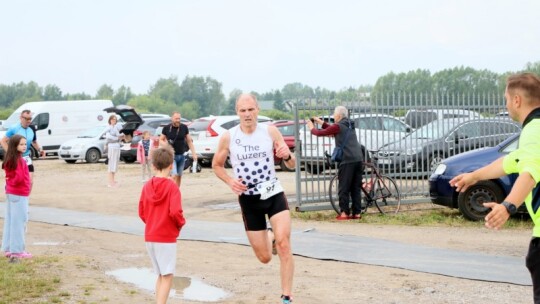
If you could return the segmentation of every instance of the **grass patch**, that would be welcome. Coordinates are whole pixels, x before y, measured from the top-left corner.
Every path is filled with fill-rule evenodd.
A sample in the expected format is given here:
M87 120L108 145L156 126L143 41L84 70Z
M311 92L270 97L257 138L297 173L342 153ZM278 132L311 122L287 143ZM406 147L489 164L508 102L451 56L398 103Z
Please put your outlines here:
M426 208L424 209L401 211L396 214L392 214L384 215L377 212L372 212L362 215L361 221L349 221L353 223L392 225L423 226L458 227L484 227L484 221L475 222L465 219L457 209L441 208ZM337 214L332 210L325 211L291 212L292 218L307 221L332 221L337 222L335 218ZM533 229L533 224L528 215L523 215L510 218L508 222L505 224L504 228L517 229Z
M58 290L61 282L59 278L51 274L50 269L56 267L59 259L55 257L37 257L30 259L25 259L21 260L17 263L9 263L9 259L5 258L0 259L0 304L15 303L23 303L32 302L32 299L45 299L50 303L58 303Z

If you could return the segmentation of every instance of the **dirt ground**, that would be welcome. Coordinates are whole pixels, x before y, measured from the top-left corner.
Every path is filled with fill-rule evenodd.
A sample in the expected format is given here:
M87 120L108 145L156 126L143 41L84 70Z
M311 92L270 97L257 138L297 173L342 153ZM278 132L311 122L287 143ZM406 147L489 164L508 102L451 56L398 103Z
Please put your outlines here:
M532 299L532 287L455 278L386 267L321 260L295 256L294 303L530 303ZM151 268L142 237L126 234L31 222L27 234L27 249L36 256L54 256L60 258L60 266L49 270L61 278L64 303L153 303L152 294L133 285L115 280L107 271L135 267ZM31 206L44 206L119 215L137 216L137 204L142 185L139 164L121 164L117 176L120 188L106 188L106 164L68 164L53 158L35 161L36 170L34 187L30 200ZM179 240L176 276L197 278L208 284L228 291L231 295L219 303L279 303L279 262L277 258L265 265L258 262L248 246ZM527 230L514 230L489 231L483 228L395 226L365 224L357 222L314 222L294 219L292 229L314 228L321 232L359 235L429 246L497 255L524 257L531 232ZM210 168L203 168L203 172L195 174L185 172L181 189L186 220L200 220L242 223L238 209L211 209L217 204L235 202L235 197L229 189L215 177ZM289 195L295 193L294 173L277 172ZM197 303L190 301L173 299L169 303ZM0 200L6 201L1 193Z

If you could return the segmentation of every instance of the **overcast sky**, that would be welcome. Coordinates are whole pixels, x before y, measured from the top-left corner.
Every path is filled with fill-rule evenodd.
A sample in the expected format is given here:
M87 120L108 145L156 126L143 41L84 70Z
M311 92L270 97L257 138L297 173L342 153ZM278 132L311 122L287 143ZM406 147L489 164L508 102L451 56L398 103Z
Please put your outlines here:
M391 71L398 73L418 69L429 69L432 73L461 65L500 73L522 69L526 63L540 61L540 27L538 19L540 0L458 0L453 1L423 0L342 0L275 0L267 1L245 0L144 0L0 0L0 84L35 81L41 86L54 83L65 93L85 92L94 95L101 84L110 84L115 89L122 85L128 86L137 94L145 93L158 79L176 75L181 82L186 76L209 76L221 82L226 96L234 89L262 92L282 88L285 84L293 82L335 90L365 84L375 84L377 78Z

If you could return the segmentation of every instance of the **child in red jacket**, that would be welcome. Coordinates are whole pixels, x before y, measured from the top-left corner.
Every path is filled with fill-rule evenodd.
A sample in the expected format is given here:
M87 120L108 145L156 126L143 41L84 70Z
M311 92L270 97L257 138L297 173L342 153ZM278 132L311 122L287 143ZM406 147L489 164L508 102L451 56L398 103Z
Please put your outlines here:
M5 187L6 197L6 214L4 220L4 227L2 241L2 249L5 253L5 256L14 260L20 258L32 258L31 254L25 251L25 234L28 217L29 196L31 189L31 181L28 166L22 155L27 150L27 142L25 138L19 134L15 134L9 140L7 149L2 166L5 171L5 175L6 183Z
M169 178L174 156L172 149L168 148L158 148L152 151L152 165L155 175L143 187L139 203L139 216L145 224L145 240L147 250L153 265L154 271L158 274L156 285L156 303L166 303L171 287L176 265L176 256L177 240L181 229L185 223L181 202L181 194L178 187L174 181Z

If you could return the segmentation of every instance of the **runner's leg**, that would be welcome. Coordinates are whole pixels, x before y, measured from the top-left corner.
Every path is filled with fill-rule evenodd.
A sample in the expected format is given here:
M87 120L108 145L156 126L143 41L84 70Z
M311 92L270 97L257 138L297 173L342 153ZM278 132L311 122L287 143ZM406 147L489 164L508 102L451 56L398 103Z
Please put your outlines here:
M268 237L268 233L266 229L265 230L253 231L246 231L247 236L251 246L255 254L259 261L266 264L271 261L272 255L271 253L272 249L272 240Z
M285 210L272 216L270 220L274 234L277 252L280 259L280 269L282 292L283 295L292 295L292 289L294 270L294 262L290 243L291 225L290 210ZM270 244L270 251L271 249L271 242Z

